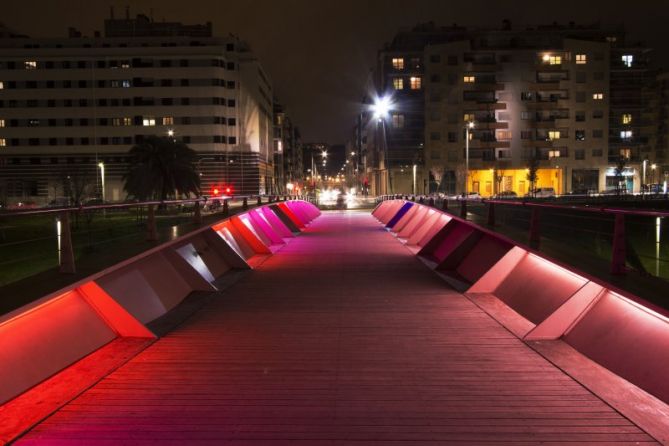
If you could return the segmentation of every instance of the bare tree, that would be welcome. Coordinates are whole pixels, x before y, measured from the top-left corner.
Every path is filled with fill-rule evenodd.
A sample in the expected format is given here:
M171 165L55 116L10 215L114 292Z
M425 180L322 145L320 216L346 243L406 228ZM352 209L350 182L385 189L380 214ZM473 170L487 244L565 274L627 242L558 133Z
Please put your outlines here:
M539 161L537 158L535 153L532 153L531 157L528 159L527 170L528 168L527 179L529 181L531 190L532 196L536 196L536 184L538 176L537 174L539 167Z

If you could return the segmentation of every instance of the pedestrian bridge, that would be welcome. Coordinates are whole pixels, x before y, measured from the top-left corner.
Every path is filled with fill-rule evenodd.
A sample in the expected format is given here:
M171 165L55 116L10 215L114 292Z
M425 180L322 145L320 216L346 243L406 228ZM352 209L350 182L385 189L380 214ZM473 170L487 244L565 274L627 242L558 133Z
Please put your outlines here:
M320 211L303 201L287 201L256 208L158 247L1 318L0 325L0 442L26 445L211 444L249 445L430 444L669 444L669 321L662 311L487 230L427 206L402 200L383 201L374 211Z

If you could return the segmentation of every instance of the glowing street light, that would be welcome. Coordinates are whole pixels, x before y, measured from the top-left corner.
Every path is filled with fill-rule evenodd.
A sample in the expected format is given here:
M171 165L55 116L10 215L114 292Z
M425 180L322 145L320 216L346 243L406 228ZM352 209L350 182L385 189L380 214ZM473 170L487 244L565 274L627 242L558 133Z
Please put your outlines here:
M391 98L389 96L385 96L376 99L374 103L370 107L372 112L375 119L385 119L388 115L393 105Z
M466 158L466 164L465 168L466 172L465 177L465 200L468 196L469 190L468 185L469 187L469 148L470 130L474 128L475 124L474 121L469 121L465 127L466 135L466 148L465 152Z
M169 129L167 132L167 134L169 137L173 137L175 133L173 129Z

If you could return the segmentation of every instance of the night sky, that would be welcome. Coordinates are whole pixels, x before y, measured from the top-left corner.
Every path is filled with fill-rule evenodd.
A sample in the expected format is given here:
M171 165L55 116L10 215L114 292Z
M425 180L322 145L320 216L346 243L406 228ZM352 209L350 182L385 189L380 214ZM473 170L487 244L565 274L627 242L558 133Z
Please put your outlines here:
M516 0L496 1L378 0L374 1L352 0L323 1L319 0L239 0L235 1L209 0L134 0L130 2L87 0L20 0L5 8L0 19L7 27L34 37L64 37L68 26L73 26L90 36L95 29L103 30L103 20L109 16L109 6L114 5L116 17L122 17L127 4L131 4L131 17L138 13L153 14L154 20L180 21L189 24L213 21L215 35L235 34L248 41L273 79L276 94L302 131L304 141L336 143L344 142L348 136L378 50L400 28L431 20L440 25L499 26L504 18L510 19L514 27L559 22L625 24L631 41L642 41L656 49L655 57L661 67L669 67L669 0L642 1L594 1L580 0L526 1Z

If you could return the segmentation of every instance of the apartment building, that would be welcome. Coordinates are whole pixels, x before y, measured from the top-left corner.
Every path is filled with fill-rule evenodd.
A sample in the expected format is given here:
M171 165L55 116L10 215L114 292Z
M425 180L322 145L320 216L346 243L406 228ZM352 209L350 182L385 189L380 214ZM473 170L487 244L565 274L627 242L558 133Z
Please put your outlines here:
M396 167L391 173L405 180L394 192L420 191L420 174L412 174L411 164L417 165L430 192L459 193L465 190L466 158L469 154L468 190L488 196L504 191L526 194L530 188L527 171L530 158L536 159L539 165L537 187L553 187L558 194L584 189L597 191L616 187L615 167L621 155L625 160L625 185L628 190L639 190L642 149L650 128L630 128L631 121L641 125L644 106L641 93L649 78L646 48L626 46L623 29L557 24L515 30L509 21L504 21L500 29L469 29L457 26L441 27L428 23L398 33L392 43L381 51L376 81L377 91L392 98L392 108L386 121L388 158ZM468 154L465 142L465 125L472 122ZM378 136L373 150L385 151Z
M197 168L201 176L203 193L207 195L227 189L236 194L269 193L273 189L272 111L272 85L258 60L245 42L233 36L221 38L213 37L211 25L183 25L179 23L156 23L142 14L132 19L126 12L126 18L105 20L104 36L84 37L72 28L67 39L38 39L23 37L0 37L0 200L9 202L27 200L43 203L66 194L67 185L75 181L89 183L89 197L105 191L105 201L124 200L123 177L128 165L128 149L151 135L166 135L182 141L198 153Z
M295 124L283 106L275 98L274 105L274 148L275 182L278 193L295 193L304 189L304 176L303 151L301 137L299 129ZM292 190L288 190L289 184Z

